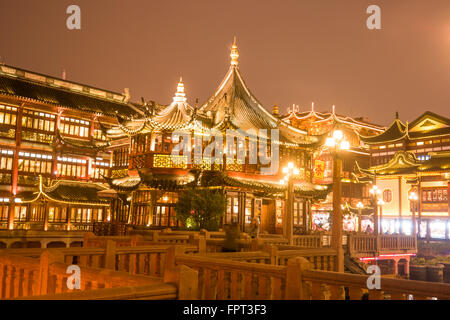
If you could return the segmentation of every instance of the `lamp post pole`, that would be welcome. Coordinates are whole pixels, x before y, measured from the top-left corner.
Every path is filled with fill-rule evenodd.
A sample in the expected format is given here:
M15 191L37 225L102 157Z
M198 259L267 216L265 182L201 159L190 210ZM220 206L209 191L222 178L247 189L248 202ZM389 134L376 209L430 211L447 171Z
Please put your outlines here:
M287 222L286 224L287 238L289 242L289 245L293 245L293 207L294 197L293 168L289 168L289 176L287 193Z
M332 135L333 136L326 139L325 145L330 148L333 155L333 206L331 232L331 247L336 251L337 257L336 272L344 272L344 254L342 246L343 232L343 224L341 203L342 193L341 175L342 167L342 160L339 155L339 151L348 150L350 149L350 143L346 140L342 131L340 130L335 130Z
M365 205L361 202L358 202L357 206L358 210L358 232L362 232L362 210L364 206Z
M331 245L334 250L336 250L337 256L337 272L344 272L344 258L342 244L343 228L343 224L341 204L342 188L341 179L342 161L339 157L337 152L334 153L333 168L333 204L332 223L331 228L332 234Z

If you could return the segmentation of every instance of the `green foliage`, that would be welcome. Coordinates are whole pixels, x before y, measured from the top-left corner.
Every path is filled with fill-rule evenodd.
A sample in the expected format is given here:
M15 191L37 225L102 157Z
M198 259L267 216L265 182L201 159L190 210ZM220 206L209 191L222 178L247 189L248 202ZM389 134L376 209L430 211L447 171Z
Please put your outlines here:
M220 226L222 218L226 209L226 196L219 191L207 189L199 189L194 188L186 190L181 194L175 207L177 217L189 230L198 230L203 228L212 231L218 230Z

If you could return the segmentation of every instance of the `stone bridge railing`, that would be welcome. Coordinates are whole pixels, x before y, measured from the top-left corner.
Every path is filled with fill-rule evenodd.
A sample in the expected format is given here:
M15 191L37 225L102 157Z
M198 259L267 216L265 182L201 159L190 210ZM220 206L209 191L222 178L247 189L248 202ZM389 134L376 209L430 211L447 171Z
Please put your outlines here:
M300 257L290 258L285 266L281 266L257 263L253 263L214 258L206 256L184 255L175 255L175 264L187 266L198 272L197 285L198 290L195 296L199 299L218 300L229 300L252 299L259 300L274 299L311 300L342 300L346 298L344 288L348 288L350 299L361 300L366 293L369 300L381 300L385 299L400 300L412 299L416 300L429 299L450 299L450 285L408 280L381 278L381 289L367 289L367 280L369 276L340 273L329 271L314 270L312 265L307 259Z
M67 273L68 264L64 263L64 256L57 250L46 250L37 258L32 258L19 255L8 255L0 254L0 299L15 299L19 298L44 299L88 299L135 298L164 299L175 298L179 295L177 289L184 279L180 276L178 281L167 281L172 284L165 283L161 278L131 274L126 272L118 272L113 270L93 268L81 266L80 278L81 290L68 290L67 279L71 275Z
M348 234L348 252L353 256L374 255L378 255L384 253L413 253L417 252L417 240L414 236L398 235L380 235L352 234Z

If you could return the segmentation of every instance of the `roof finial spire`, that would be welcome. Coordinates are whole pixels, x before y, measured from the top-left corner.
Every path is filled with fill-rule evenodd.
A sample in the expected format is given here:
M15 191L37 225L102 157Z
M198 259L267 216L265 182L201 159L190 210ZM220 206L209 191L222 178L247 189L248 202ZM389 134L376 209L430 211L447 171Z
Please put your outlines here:
M231 65L233 66L237 66L238 64L238 56L239 58L238 48L236 42L236 37L234 37L234 43L233 43L230 55L231 59Z
M183 102L183 103L187 101L186 96L185 98L184 85L182 79L182 77L180 77L180 80L177 86L177 92L176 92L174 97L173 100L174 103L179 103Z
M335 114L335 105L332 105L332 113Z
M314 112L314 102L312 102L312 107L311 111Z

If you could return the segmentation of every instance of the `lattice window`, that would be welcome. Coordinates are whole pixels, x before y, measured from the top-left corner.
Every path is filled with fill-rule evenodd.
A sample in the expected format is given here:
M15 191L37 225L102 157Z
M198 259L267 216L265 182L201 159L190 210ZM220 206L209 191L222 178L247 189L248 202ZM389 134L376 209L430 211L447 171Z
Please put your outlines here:
M183 169L187 168L187 156L164 155L154 155L153 167L160 168L179 168Z

